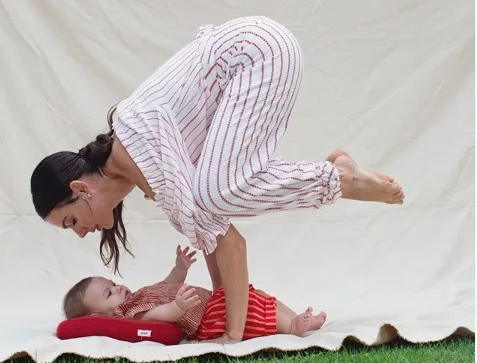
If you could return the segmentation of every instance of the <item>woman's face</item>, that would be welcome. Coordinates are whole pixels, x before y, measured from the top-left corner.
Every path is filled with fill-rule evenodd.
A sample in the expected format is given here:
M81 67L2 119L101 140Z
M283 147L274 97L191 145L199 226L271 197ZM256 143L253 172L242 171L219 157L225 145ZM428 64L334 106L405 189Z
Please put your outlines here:
M65 229L72 229L80 238L84 238L88 233L92 233L106 229L111 229L114 223L113 208L97 193L90 192L87 188L77 189L73 188L73 198L77 198L74 202L59 206L52 210L46 218L47 222L57 227Z

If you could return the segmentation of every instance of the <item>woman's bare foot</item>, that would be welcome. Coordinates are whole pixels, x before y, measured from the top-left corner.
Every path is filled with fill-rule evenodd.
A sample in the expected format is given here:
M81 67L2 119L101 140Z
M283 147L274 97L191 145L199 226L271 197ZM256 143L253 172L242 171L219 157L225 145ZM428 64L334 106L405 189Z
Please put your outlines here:
M403 204L404 198L404 194L399 184L391 177L361 169L358 165L345 151L339 149L334 151L327 157L327 161L334 163L339 172L341 189L343 198L364 201L373 201L391 204Z
M311 307L308 307L306 311L303 313L294 318L292 322L292 327L290 333L291 334L301 337L304 336L305 333L310 330L310 325L312 320L312 316L313 310Z
M346 156L350 157L350 155L345 151L341 149L337 149L330 153L326 159L328 161L332 163L335 163L336 159L340 156ZM381 174L374 172L370 172L372 173L382 180L392 182L390 183L395 182L394 178L390 176Z
M310 325L309 330L318 330L323 326L326 321L327 317L327 315L326 313L322 311L320 314L313 316L312 316Z

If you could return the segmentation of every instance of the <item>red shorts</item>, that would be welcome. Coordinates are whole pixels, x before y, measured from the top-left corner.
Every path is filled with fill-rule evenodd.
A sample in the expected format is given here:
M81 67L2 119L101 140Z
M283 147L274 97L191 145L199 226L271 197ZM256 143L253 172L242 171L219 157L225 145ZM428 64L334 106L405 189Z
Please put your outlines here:
M272 335L277 333L276 310L277 302L275 297L270 296L266 297L261 295L256 292L254 287L250 284L249 287L249 296L248 309L243 340L264 336ZM200 325L193 339L204 340L218 338L224 334L226 330L226 311L225 296L223 287L214 291L213 295L207 306Z

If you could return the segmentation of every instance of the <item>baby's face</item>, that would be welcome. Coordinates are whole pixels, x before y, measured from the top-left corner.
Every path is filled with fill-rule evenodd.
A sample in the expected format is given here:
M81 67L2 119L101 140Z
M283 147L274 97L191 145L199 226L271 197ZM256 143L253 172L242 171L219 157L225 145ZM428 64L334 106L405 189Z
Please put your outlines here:
M93 313L105 315L113 315L117 306L123 303L131 297L132 293L125 285L117 285L110 280L100 277L94 277L85 292L83 300L84 304L90 308Z

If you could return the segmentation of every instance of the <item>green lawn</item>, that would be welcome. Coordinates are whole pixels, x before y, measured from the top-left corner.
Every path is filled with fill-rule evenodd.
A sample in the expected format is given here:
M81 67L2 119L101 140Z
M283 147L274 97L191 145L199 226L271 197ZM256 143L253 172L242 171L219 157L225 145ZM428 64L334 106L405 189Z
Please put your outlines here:
M414 345L401 341L376 347L366 347L349 342L344 344L343 348L337 352L318 350L312 350L282 354L257 354L241 358L230 358L218 355L209 355L196 358L182 360L177 363L269 363L273 362L292 363L470 363L475 361L474 349L475 343L473 338L452 338L438 343ZM54 363L128 363L122 359L100 360L87 359L73 356L61 356ZM22 359L15 362L23 361L28 362Z
M395 343L372 348L350 343L345 344L341 350L336 352L312 350L292 353L280 354L264 354L241 358L231 358L214 356L191 359L180 361L180 363L268 363L276 362L285 363L469 363L474 362L474 349L475 345L473 339L465 338L467 339L454 339L439 343L418 345L411 345L404 342Z

